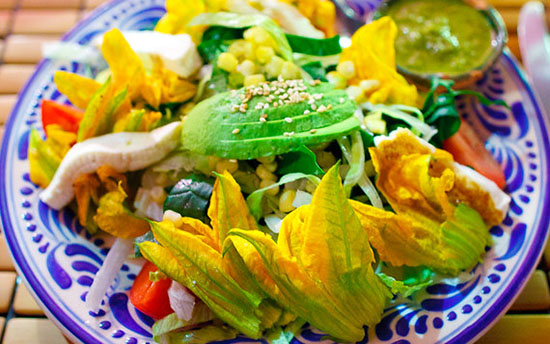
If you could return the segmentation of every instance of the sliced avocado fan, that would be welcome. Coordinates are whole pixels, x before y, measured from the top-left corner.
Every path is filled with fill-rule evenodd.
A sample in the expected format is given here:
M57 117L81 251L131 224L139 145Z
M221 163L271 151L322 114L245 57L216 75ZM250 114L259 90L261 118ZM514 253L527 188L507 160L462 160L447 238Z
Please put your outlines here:
M327 83L314 82L310 83L302 80L278 80L257 85L219 94L198 103L184 120L182 135L182 144L185 149L202 154L234 159L250 159L281 154L298 149L302 145L311 145L330 141L358 129L360 124L353 114L357 107L356 103L348 97L345 91L334 89Z

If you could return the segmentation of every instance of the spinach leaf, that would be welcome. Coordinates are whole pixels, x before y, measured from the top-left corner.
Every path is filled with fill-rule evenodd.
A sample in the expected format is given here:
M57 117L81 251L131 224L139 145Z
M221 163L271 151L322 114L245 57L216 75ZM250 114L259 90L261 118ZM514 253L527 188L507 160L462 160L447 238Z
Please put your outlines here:
M336 35L330 38L322 39L318 39L295 35L290 34L286 34L287 39L293 52L298 53L307 54L305 55L324 56L335 55L340 54L342 50L339 41L340 37Z
M213 181L209 178L196 175L192 175L180 180L171 190L164 203L163 210L171 210L176 212L185 217L190 217L198 219L206 223L207 221L207 211L211 194L213 189Z
M206 64L210 63L216 59L218 55L222 53L227 51L229 46L225 41L219 40L210 40L206 41L202 41L198 46L197 49L201 57Z
M301 173L320 176L324 174L323 170L321 169L316 160L316 156L310 149L303 145L301 145L297 150L281 155L281 159L278 163L277 173L282 174L280 175L299 172Z
M319 80L325 82L327 81L326 76L326 71L325 69L319 61L313 61L315 62L310 62L301 66L301 68L305 71L315 80Z
M232 40L235 40L243 37L244 28L232 28L220 26L210 26L203 34L201 43L197 47L198 52L205 63L210 63L215 60L220 53L227 51Z
M233 40L238 39L243 37L244 28L234 28L223 26L211 26L202 34L202 41L217 40Z
M453 90L454 80L443 80L435 77L431 82L430 90L427 95L422 110L426 123L438 128L437 134L429 141L437 147L442 147L443 141L455 134L458 130L460 126L460 116L456 107L456 98L463 95L474 95L484 106L499 105L509 108L507 104L501 100L497 100L493 101L487 98L478 92L470 90ZM439 88L442 88L447 92L439 94L436 93Z

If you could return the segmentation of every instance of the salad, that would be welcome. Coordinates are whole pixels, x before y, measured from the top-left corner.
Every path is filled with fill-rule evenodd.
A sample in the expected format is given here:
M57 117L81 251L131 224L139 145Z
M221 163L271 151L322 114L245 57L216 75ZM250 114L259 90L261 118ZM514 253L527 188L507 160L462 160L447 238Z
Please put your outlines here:
M30 180L44 189L39 198L53 209L71 208L91 236L104 232L117 238L86 297L86 307L97 310L124 261L131 255L146 260L128 295L136 309L156 320L153 329L154 340L160 343L203 343L241 336L289 344L298 330L308 322L337 342L357 342L365 336L364 327L377 325L385 308L400 297L408 297L444 277L454 277L477 266L491 242L489 228L502 222L510 204L504 174L473 129L457 115L456 97L472 96L485 105L504 106L473 91L453 89L453 81L434 79L430 89L422 93L395 70L396 24L386 16L364 25L349 38L337 36L335 6L328 0L181 1L167 0L167 12L152 31L122 32L114 28L94 41L93 47L76 47L93 57L96 47L102 56L88 59L89 76L57 71L53 79L68 103L43 100L41 111L45 138L35 129L29 139ZM57 54L76 48L61 45Z

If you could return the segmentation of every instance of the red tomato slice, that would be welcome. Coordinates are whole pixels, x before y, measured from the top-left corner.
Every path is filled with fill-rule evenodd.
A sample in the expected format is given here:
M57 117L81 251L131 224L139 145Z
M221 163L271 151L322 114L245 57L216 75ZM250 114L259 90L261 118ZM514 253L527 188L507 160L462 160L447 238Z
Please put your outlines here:
M58 103L51 100L43 100L41 105L42 119L42 123L44 130L48 125L55 124L60 125L63 130L71 132L77 133L80 122L84 116L84 112L74 107Z
M455 160L461 164L472 167L478 172L487 178L493 181L502 189L505 187L506 183L504 172L498 163L486 149L484 144L471 126L463 120L462 121L459 131L454 135L443 142L443 148L452 154Z
M157 271L158 269L155 265L147 261L136 278L130 292L129 296L130 300L135 307L143 313L155 319L160 319L174 312L173 311L170 305L168 293L168 289L170 288L172 281L168 278L154 282L149 279L149 273Z

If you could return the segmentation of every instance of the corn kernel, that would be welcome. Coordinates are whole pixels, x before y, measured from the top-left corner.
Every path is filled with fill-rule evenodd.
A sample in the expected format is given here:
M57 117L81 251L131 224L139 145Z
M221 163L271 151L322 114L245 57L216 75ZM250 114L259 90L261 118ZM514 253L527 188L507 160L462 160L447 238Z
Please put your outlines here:
M250 60L247 59L240 63L237 67L237 71L238 71L246 77L252 75L256 73L256 67L255 63Z
M367 129L373 133L376 134L385 134L386 132L386 122L382 119L376 118L376 116L366 116L364 119L364 123Z
M223 70L227 71L228 72L232 72L236 70L238 63L238 61L236 57L231 53L224 52L219 55L217 62L217 66Z
M261 46L256 49L256 59L259 63L264 64L268 63L275 54L273 49L274 48L265 46Z
M346 90L346 92L350 98L354 99L357 103L361 103L365 101L366 97L365 99L364 91L361 87L357 86L349 86Z
M274 43L272 38L270 34L264 29L262 27L256 26L246 30L243 35L245 40L258 45L270 46Z
M321 151L316 153L317 161L319 165L323 170L327 169L331 167L336 163L336 159L332 153L325 151Z
M279 201L279 210L286 213L290 212L296 208L292 205L292 204L296 196L296 190L286 189L285 189L281 195Z
M260 184L259 188L261 189L272 185L276 183L275 181L265 179L261 181ZM275 186L265 191L265 192L267 195L276 196L279 191L279 186Z
M312 194L314 193L317 187L315 184L308 180L306 184L305 189L306 191Z
M172 210L166 210L163 215L163 221L170 221L174 223L177 223L182 217L180 214Z
M275 181L278 179L277 178L273 173L268 170L264 164L260 164L256 169L256 173L261 180L271 180Z
M265 70L267 74L268 78L277 78L281 73L282 68L283 64L285 61L281 58L278 56L274 55L271 59L265 66Z
M342 179L346 179L345 178L348 173L350 169L350 165L340 165L339 170L339 174Z
M215 170L215 168L218 162L218 161L222 160L218 157L214 156L209 156L208 159L208 169L211 170Z
M230 45L228 49L228 52L234 55L236 58L241 59L252 59L254 55L253 43L240 39L242 40L237 40Z
M369 93L375 90L380 87L380 83L378 80L374 79L369 79L367 80L363 80L359 83L359 87L361 87L364 91L365 92Z
M338 72L345 78L348 79L352 79L355 75L355 67L353 62L351 61L343 61L337 65L336 70Z
M343 75L338 72L334 71L330 71L332 72L327 73L326 77L328 82L333 85L334 88L339 89L343 89L347 86L347 82Z
M233 173L237 171L238 169L238 163L236 160L232 160L222 159L216 163L216 172L221 173L222 173L227 170L229 173Z
M251 86L259 84L265 81L265 78L263 74L254 74L252 75L246 76L244 80L244 86Z
M275 172L277 168L277 162L274 161L270 163L264 163L263 165L271 172Z
M284 61L281 70L281 74L284 79L287 80L296 79L300 78L300 70L293 62Z
M235 89L242 87L244 83L245 77L244 75L239 72L231 72L228 76L228 85L230 88Z
M270 156L266 157L263 157L257 158L258 161L263 164L268 164L275 161L275 156Z

